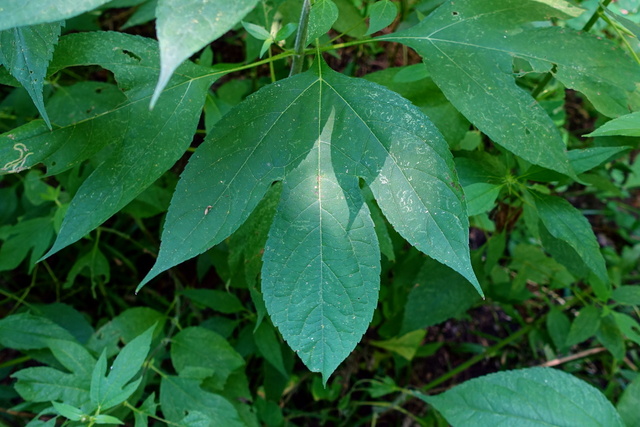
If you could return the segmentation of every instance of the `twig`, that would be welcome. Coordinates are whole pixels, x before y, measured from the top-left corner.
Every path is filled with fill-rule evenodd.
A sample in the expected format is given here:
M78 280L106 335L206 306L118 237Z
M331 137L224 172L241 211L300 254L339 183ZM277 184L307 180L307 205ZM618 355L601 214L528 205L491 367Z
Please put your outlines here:
M551 360L537 366L544 367L551 367L560 365L574 360L579 359L596 354L606 351L606 348L602 347L599 347L590 349L568 356L562 358L558 358Z

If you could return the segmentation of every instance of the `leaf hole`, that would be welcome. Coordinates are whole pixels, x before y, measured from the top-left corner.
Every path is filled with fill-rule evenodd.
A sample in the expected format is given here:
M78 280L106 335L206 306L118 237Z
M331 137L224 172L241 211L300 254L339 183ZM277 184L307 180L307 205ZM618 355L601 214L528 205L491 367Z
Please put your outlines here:
M459 16L459 12L455 11L453 11L452 14L454 16Z
M132 58L139 62L140 62L142 58L136 54L128 50L124 49L123 48L122 52Z

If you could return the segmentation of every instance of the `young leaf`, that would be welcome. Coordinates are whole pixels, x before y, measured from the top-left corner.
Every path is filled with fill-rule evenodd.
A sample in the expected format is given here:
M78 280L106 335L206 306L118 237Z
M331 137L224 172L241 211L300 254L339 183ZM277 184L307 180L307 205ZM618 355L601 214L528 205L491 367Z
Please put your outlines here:
M589 223L583 215L567 201L558 197L535 193L533 198L540 220L550 235L568 245L567 249L575 251L586 266L603 282L609 281L606 266L597 240Z
M192 157L180 180L166 220L161 249L157 262L140 286L162 271L207 250L227 237L243 223L274 181L283 180L282 198L265 249L263 272L263 290L268 310L287 341L314 370L322 370L325 378L352 349L365 331L377 302L379 256L373 224L360 194L359 177L368 184L387 219L408 241L427 254L457 271L480 289L470 265L466 209L453 170L453 162L445 142L431 123L411 104L392 92L372 83L343 76L319 61L310 71L263 88L225 116Z
M266 40L271 38L271 34L264 27L254 24L247 22L242 21L241 23L245 30L252 36L259 40Z
M429 396L416 392L417 397L433 406L453 425L460 427L490 426L495 425L531 426L554 425L577 425L585 427L624 426L619 414L603 394L587 383L561 371L545 368L531 368L492 374L470 380L436 396Z
M80 409L70 405L63 403L53 401L52 404L55 409L59 414L68 419L72 421L79 421L85 416L84 412Z
M369 13L370 20L369 23L369 29L365 35L369 35L381 30L391 24L395 19L398 13L398 9L395 3L394 3L389 0L379 0L370 6Z
M284 40L290 36L295 32L297 28L297 24L293 23L288 23L279 30L274 37L274 39L276 42Z
M569 331L566 342L567 346L572 346L580 343L594 336L599 328L601 321L601 312L597 307L590 305L581 309L577 317L573 322Z
M314 42L315 40L329 31L338 18L339 14L338 8L332 0L318 0L313 5L310 12L307 37L307 43Z
M613 136L618 135L635 137L640 136L640 111L619 117L608 122L589 134L585 135L589 137L606 136Z
M155 401L155 392L153 392L147 398L138 408L138 411L134 412L135 423L135 427L148 427L148 416L155 416L156 412L156 409L158 405Z
M50 23L12 29L0 32L0 62L22 85L26 89L50 130L51 124L44 105L43 94L43 87L48 65L50 61L61 30L61 23Z
M254 8L258 0L237 0L233 1L223 0L159 0L156 11L157 17L156 25L160 49L160 58L161 66L159 78L151 100L151 106L154 107L160 95L168 83L172 75L181 63L209 43L217 39L232 28L249 12Z
M106 363L106 350L102 353L93 371L90 392L91 401L95 407L105 410L117 405L126 400L138 387L140 380L130 382L142 367L150 348L154 325L142 334L131 341L121 350L105 377Z
M448 98L470 121L497 143L531 163L555 170L566 175L574 176L566 157L564 143L554 123L536 101L516 84L513 75L513 58L518 57L528 61L537 72L548 72L556 65L555 77L567 86L583 92L599 110L608 115L618 115L627 113L627 99L634 87L640 67L618 49L607 42L557 27L531 27L523 30L523 24L552 16L565 17L578 15L581 11L562 1L549 0L524 2L517 0L472 0L463 2L447 2L413 28L377 39L403 43L413 48L422 55L432 77Z
M96 8L112 0L4 0L0 11L0 31L15 27L20 27L63 20Z

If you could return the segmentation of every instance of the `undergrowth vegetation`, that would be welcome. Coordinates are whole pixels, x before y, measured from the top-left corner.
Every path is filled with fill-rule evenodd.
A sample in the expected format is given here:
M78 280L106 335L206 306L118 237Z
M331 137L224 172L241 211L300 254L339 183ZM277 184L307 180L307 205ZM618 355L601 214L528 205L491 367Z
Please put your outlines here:
M103 424L193 426L371 425L470 426L521 425L640 426L640 310L640 161L636 161L640 131L640 2L636 0L312 0L4 0L0 12L0 426L98 425Z

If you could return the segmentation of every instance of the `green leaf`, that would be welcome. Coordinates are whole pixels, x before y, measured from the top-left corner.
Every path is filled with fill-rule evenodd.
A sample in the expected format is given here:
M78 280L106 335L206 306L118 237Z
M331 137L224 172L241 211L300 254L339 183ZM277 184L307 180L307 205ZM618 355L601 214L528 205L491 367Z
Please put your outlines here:
M293 23L289 23L278 30L278 31L274 37L274 39L276 42L284 40L290 36L295 32L297 28L297 24Z
M53 401L52 404L56 411L61 415L73 421L79 421L85 416L84 412L80 409L70 405L63 403Z
M0 30L4 30L15 27L20 27L63 20L96 8L106 3L111 0L4 0L0 12Z
M61 401L74 406L79 407L89 402L89 389L90 387L88 378L74 374L65 373L49 367L36 367L20 370L11 376L16 379L15 389L25 401L38 402Z
M300 162L320 136L322 128L315 110L306 107L312 105L321 110L325 122L335 108L335 122L341 126L332 136L333 163L343 165L339 173L340 180L361 176L368 182L384 214L404 237L424 252L457 270L477 286L469 261L467 242L467 222L460 188L456 185L451 156L440 136L426 118L407 102L393 93L369 82L349 78L334 72L324 65L317 65L308 72L266 87L246 100L221 120L217 128L197 150L181 178L168 214L161 251L157 263L140 285L143 285L160 272L203 252L226 238L245 220L274 181L280 180ZM359 160L363 151L369 154L356 163L341 155L341 151ZM203 174L214 177L214 184L202 178ZM370 135L371 140L362 140L361 134ZM278 128L279 123L296 124Z
M51 124L44 105L43 94L43 87L48 65L52 57L54 47L60 35L61 23L47 23L26 27L16 28L0 32L0 62L22 85L26 89L47 125L51 130Z
M244 360L223 337L212 331L199 327L190 327L184 329L172 339L171 348L171 359L174 367L181 377L188 377L200 380L212 376L217 389L222 389L231 372L244 365Z
M355 6L352 0L332 0L337 6L339 13L338 17L333 26L338 32L343 33L355 38L359 38L363 37L367 30L367 26L362 15L360 10Z
M410 332L398 337L383 341L370 341L371 345L394 352L398 354L410 362L415 356L417 351L426 335L426 330L421 329Z
M414 281L415 286L412 287L407 299L402 324L402 331L407 332L428 327L445 321L462 314L474 304L479 298L477 293L465 278L450 268L431 260L426 259Z
M236 409L224 397L202 390L199 386L199 380L172 376L163 376L160 387L160 401L163 414L166 419L174 422L178 422L184 418L188 412L198 411L211 419L209 426L245 427L240 420Z
M284 179L282 198L265 248L262 289L267 309L273 321L289 344L298 354L310 370L322 372L325 380L353 349L364 333L371 320L377 300L380 270L378 242L369 212L360 192L357 177L345 175L337 177L331 156L335 119L332 111L314 147L303 161Z
M394 3L389 0L379 0L371 5L368 12L370 17L369 28L365 35L369 35L381 30L391 24L395 19L398 13L398 9L395 3Z
M254 339L256 346L263 357L287 379L289 375L284 365L282 350L274 329L268 322L262 322L254 331Z
M84 315L69 305L62 303L52 303L54 304L33 305L36 312L61 326L71 333L79 343L86 343L94 332L92 327Z
M475 0L463 2L446 2L417 25L405 31L377 38L403 43L415 49L424 59L431 76L452 103L476 126L500 145L531 163L574 177L566 155L562 138L555 125L540 105L525 91L515 83L513 71L513 57L525 59L537 72L548 72L556 65L555 77L567 86L583 92L600 111L607 115L619 115L627 112L627 99L634 87L639 67L621 51L608 42L558 27L523 27L527 22L547 20L549 16L565 17L578 15L581 11L562 1Z
M119 352L118 343L123 342L128 343L143 333L152 326L156 325L156 334L161 330L166 319L165 315L147 307L134 307L126 310L96 331L92 336L87 344L87 348L98 354L107 348L107 357L110 357Z
M436 396L428 396L416 393L417 397L433 406L455 427L468 427L501 425L528 426L564 425L595 426L625 426L615 409L602 393L587 383L561 371L545 368L530 368L492 374L470 380Z
M155 325L139 336L135 338L122 349L109 369L107 376L105 376L106 366L106 350L102 352L93 372L90 391L91 401L97 407L105 410L124 402L138 387L140 380L129 383L141 368L149 351Z
M625 346L624 337L613 316L609 314L608 316L602 317L600 325L596 335L597 338L617 360L622 360L625 356Z
M631 426L640 425L640 411L637 410L640 406L640 375L637 375L635 379L629 384L622 394L617 405L617 410L627 426Z
M16 268L27 256L31 252L29 259L29 271L31 271L37 261L46 251L49 247L54 236L53 222L51 217L40 217L21 221L10 229L8 233L8 238L5 240L0 248L0 271L8 271Z
M25 313L21 313L0 319L0 345L17 350L28 350L45 348L49 346L49 339L57 339L67 341L74 341L73 337L69 332L53 322L45 318Z
M314 371L322 369L326 377L353 348L366 329L377 301L379 256L374 228L360 191L360 177L370 187L383 213L400 234L425 253L457 270L480 289L470 265L466 209L453 169L453 162L445 142L430 122L414 107L394 93L372 83L342 76L320 62L307 72L266 87L246 100L223 118L192 157L178 185L168 213L158 260L141 285L163 270L203 252L227 237L243 223L275 180L283 180L282 197L265 248L263 272L263 291L269 312L285 338Z
M247 22L242 21L241 23L245 30L252 36L259 40L266 40L271 38L271 34L264 27L254 24Z
M588 221L580 212L567 201L558 197L545 195L535 192L533 196L539 217L542 223L551 236L565 243L576 252L587 267L603 282L609 281L606 266L598 242Z
M154 392L146 398L146 400L138 407L138 411L134 411L135 427L148 427L148 417L150 416L154 417L156 414L156 409L158 405L155 401L155 392Z
M331 0L317 0L312 6L309 17L307 39L307 43L311 42L315 42L315 40L329 31L338 18L339 14L338 6Z
M577 317L572 324L566 342L567 346L572 346L580 343L594 336L600 326L601 320L601 312L596 306L590 305L581 309Z
M640 325L637 320L630 316L626 314L618 312L613 312L612 314L620 330L625 336L636 344L640 345Z
M160 49L161 69L159 79L151 100L151 107L155 105L160 95L169 82L169 80L180 64L196 52L227 32L255 7L258 0L236 0L231 2L227 0L159 0L156 11L157 17L156 26Z
M162 100L151 113L145 105L153 90L153 84L158 72L157 45L151 40L114 32L73 33L61 38L50 71L73 66L97 64L111 70L128 99L124 103L92 119L66 125L49 132L32 124L14 131L4 141L0 141L0 157L20 140L33 155L26 160L44 159L63 147L68 150L72 145L82 151L86 145L101 146L112 145L111 153L82 184L70 205L55 244L46 257L79 239L125 206L167 170L184 152L190 143L198 122L208 87L220 75L208 68L185 63L173 79ZM27 133L27 140L16 134L20 131ZM81 139L75 132L87 135ZM86 140L91 140L93 144L86 144ZM27 168L34 163L26 163Z
M181 293L189 298L197 304L199 304L225 314L237 313L245 310L240 300L234 295L228 292L215 290L203 289L187 289L181 292Z
M640 306L640 285L627 285L616 288L613 292L612 297L616 302L623 304Z
M564 352L567 348L567 339L571 325L567 316L557 306L552 306L546 318L546 324L547 330L557 352L560 353Z
M2 170L8 172L17 172L40 163L46 164L48 175L54 175L71 168L94 155L110 143L120 143L128 127L128 117L117 108L128 99L116 86L107 83L89 82L81 82L72 86L62 88L49 99L47 106L54 129L52 133L41 121L34 121L15 129L0 137L0 156L16 159L4 165ZM61 48L65 46L65 38L62 38ZM13 152L22 150L17 157ZM93 144L86 144L86 140L91 140Z
M622 135L623 136L640 136L640 111L619 117L608 122L589 134L585 135L589 137Z
M73 341L58 339L47 339L47 344L54 356L65 368L83 378L89 379L92 373L91 368L95 365L96 361L94 358L85 347Z
M423 63L407 67L389 68L384 70L368 74L363 78L382 85L396 92L417 106L435 125L442 134L450 147L455 147L465 135L469 128L470 124L448 100L432 79L428 76L427 69Z
M101 414L94 417L93 418L94 422L97 424L124 424L124 422L117 418L109 415Z

